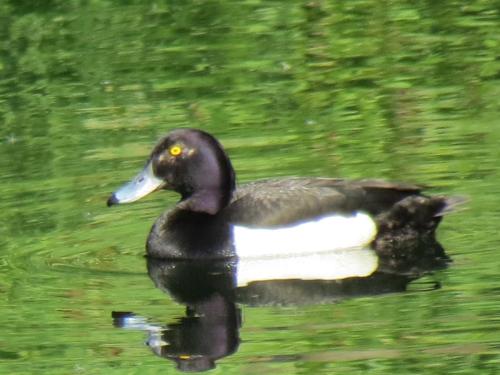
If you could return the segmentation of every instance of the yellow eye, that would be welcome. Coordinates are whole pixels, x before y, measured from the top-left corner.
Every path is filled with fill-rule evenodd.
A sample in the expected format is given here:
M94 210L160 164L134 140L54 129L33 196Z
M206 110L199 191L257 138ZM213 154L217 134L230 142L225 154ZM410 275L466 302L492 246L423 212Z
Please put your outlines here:
M179 145L175 145L171 147L170 146L169 151L170 155L175 156L177 156L181 154L182 153L182 149Z

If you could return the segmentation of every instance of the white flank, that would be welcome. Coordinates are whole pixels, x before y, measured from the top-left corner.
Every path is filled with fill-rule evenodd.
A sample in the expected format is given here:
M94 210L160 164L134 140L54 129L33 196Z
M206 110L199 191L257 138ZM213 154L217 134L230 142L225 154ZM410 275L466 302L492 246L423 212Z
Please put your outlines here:
M252 258L287 257L335 251L344 249L365 247L375 238L377 231L375 223L367 214L359 213L349 216L334 215L321 218L315 221L297 224L289 227L269 229L234 226L234 243L239 259Z

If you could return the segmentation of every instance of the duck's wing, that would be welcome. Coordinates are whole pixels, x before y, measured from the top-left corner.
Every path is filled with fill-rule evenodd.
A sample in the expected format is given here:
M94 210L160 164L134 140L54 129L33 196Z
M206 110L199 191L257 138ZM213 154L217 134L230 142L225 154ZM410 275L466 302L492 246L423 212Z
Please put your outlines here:
M296 179L270 180L259 181L243 185L237 190L229 207L225 210L231 222L242 225L255 226L281 226L332 214L349 214L359 210L375 215L390 208L396 202L410 195L419 195L421 188L414 185L400 184L377 180L367 180L351 181L340 179L314 178L294 178Z

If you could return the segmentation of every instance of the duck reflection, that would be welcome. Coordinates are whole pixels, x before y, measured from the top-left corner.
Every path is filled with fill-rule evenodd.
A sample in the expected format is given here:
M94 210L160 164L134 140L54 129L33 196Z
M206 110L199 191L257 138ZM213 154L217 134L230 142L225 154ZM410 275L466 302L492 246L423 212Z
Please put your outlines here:
M148 258L147 263L148 273L156 286L170 295L178 302L186 306L186 314L176 322L168 325L152 324L146 319L127 312L113 312L114 325L121 328L138 329L146 331L149 336L146 343L156 355L176 362L178 370L187 372L204 371L214 368L216 360L234 353L237 349L239 344L239 329L241 325L241 312L235 301L236 281L236 260L212 261L171 261Z
M371 249L345 249L341 252L289 257L209 260L171 260L147 258L148 274L156 286L186 307L186 314L174 323L166 324L154 323L131 312L113 312L114 326L122 328L143 330L148 333L147 344L156 355L174 361L179 370L187 372L205 371L216 367L216 361L235 352L240 342L239 331L242 322L240 306L302 304L327 303L350 297L404 291L409 283L432 270L445 266L448 260L445 256L421 259L420 265L409 269L404 262L385 261Z

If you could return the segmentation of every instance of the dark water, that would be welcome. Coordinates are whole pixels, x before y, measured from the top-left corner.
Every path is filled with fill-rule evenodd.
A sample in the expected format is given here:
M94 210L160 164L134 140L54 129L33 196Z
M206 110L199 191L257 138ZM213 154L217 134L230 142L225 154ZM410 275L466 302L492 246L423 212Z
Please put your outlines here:
M229 310L235 320L240 313L239 344L235 353L218 361L215 372L228 374L253 373L494 374L500 370L500 260L498 249L500 130L500 3L493 1L388 2L368 1L226 1L159 2L53 1L42 2L6 1L0 4L0 322L0 372L12 374L121 374L176 373L174 362L157 357L143 344L148 335L139 329L124 330L113 327L112 311L133 312L153 325L173 325L186 315L185 307L157 288L148 276L143 256L145 238L154 219L177 199L174 194L160 193L135 204L110 210L105 206L106 196L141 167L153 143L170 128L191 126L216 134L231 155L240 182L271 176L307 176L378 177L419 183L434 187L430 193L469 196L467 208L444 219L438 237L454 261L451 267L410 283L406 292L298 304L239 304Z

